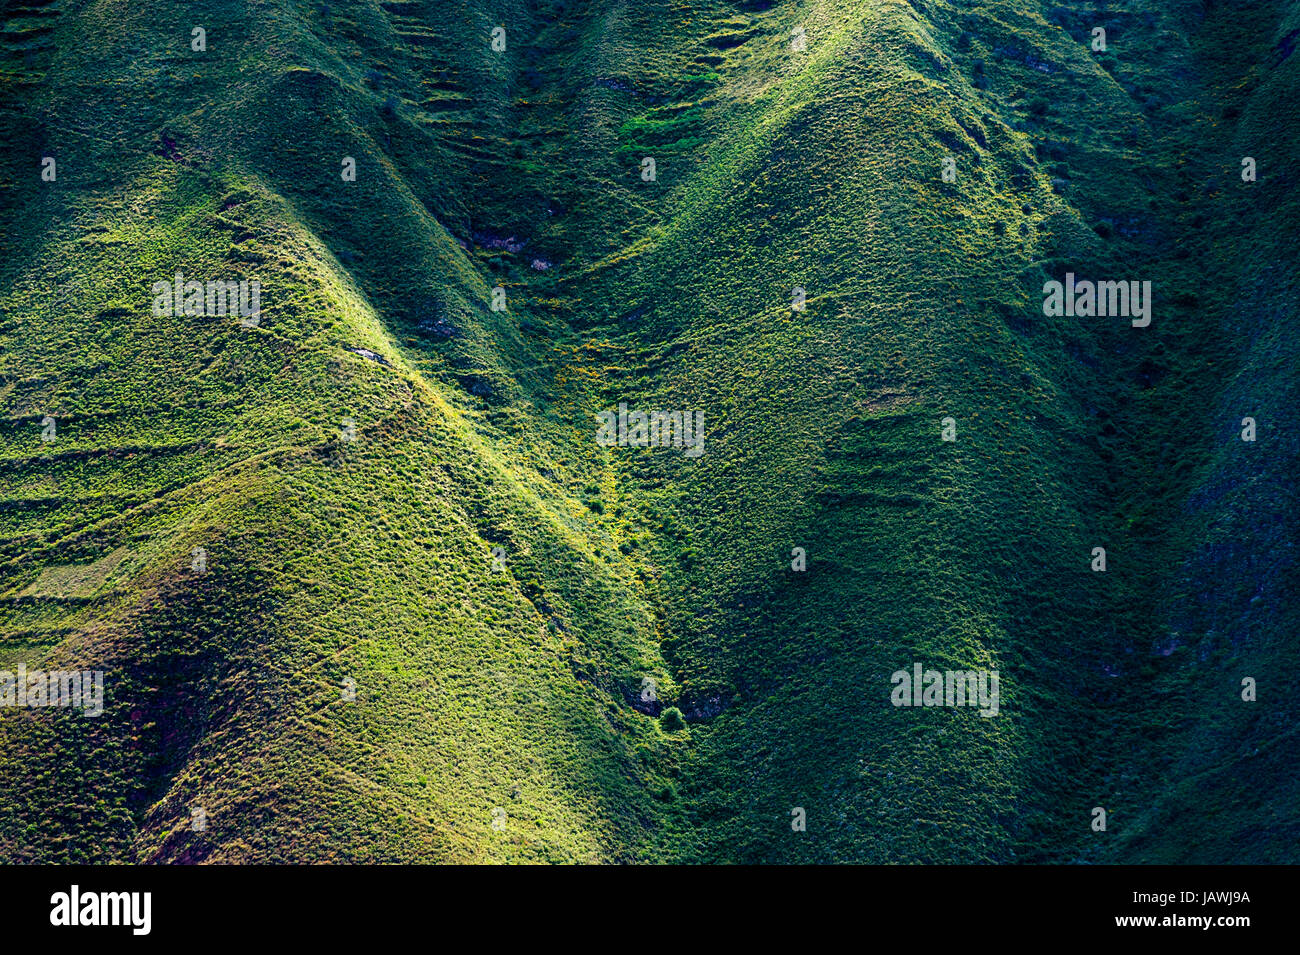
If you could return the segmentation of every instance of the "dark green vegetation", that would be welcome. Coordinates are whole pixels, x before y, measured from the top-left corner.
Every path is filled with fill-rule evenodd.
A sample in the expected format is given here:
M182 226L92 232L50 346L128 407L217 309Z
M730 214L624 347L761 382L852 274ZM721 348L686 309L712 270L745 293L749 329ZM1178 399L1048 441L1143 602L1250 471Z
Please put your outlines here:
M1295 862L1300 838L1296 629L1297 315L1300 2L626 2L8 0L0 40L0 401L0 666L105 669L105 713L0 709L0 858L9 861L460 861ZM1001 713L890 707L890 673L913 663L1001 672ZM705 454L598 446L594 413L618 405L704 411ZM1043 317L1041 284L1065 274L1153 282L1154 320ZM258 278L262 321L152 315L150 286L180 270L191 278ZM1243 416L1258 420L1256 443L1238 439ZM1245 676L1259 680L1258 703L1239 698ZM1090 831L1093 806L1109 811L1107 832ZM791 832L791 807L806 808L807 832ZM1097 545L1108 549L1107 573L1088 568ZM1092 27L1107 28L1107 51L1089 49ZM1241 181L1243 156L1258 161L1258 182Z

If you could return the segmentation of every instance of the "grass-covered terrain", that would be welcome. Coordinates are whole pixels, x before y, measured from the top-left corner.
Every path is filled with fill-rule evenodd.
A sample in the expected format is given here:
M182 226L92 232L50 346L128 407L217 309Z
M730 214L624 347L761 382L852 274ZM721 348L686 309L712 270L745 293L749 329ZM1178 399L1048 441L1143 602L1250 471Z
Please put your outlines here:
M1300 833L1296 588L1298 359L1300 2L1113 2L458 0L5 0L0 61L0 668L104 670L105 713L0 707L0 860L11 862L1296 862ZM1001 712L892 707L890 674L913 665L1000 672ZM1153 283L1152 320L1043 315L1043 283L1066 276ZM705 452L601 445L596 413L618 407L701 411ZM175 276L260 282L260 320L155 313L152 286Z

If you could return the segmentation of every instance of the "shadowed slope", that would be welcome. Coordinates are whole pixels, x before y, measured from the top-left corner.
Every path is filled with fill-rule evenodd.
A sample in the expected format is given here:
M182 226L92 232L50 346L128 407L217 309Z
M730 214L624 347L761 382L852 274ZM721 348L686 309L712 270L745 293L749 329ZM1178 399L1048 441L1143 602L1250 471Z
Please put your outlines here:
M1291 5L1110 4L1087 12L990 4L509 3L486 12L467 2L114 4L63 2L6 7L3 183L0 666L104 668L106 713L0 709L0 772L20 785L0 799L0 858L25 861L1281 861L1294 853L1294 709L1276 680L1295 660L1283 595L1292 579L1294 351L1283 330L1294 310L1293 129L1281 120L1295 81ZM913 665L1001 672L1000 714L890 706L890 673ZM1042 284L1065 275L1153 281L1153 323L1042 316ZM704 413L705 454L599 446L593 413L616 405ZM152 314L152 283L184 275L260 280L261 320ZM1240 702L1240 676L1260 678L1259 704ZM1253 412L1261 441L1239 442L1237 421ZM1258 158L1260 181L1240 181L1242 155ZM1094 805L1111 812L1106 834L1088 829ZM1088 49L1094 24L1108 27L1108 52ZM57 158L58 180L40 181L40 156ZM1108 549L1105 575L1088 567L1096 545ZM206 27L207 50L190 49L191 27Z

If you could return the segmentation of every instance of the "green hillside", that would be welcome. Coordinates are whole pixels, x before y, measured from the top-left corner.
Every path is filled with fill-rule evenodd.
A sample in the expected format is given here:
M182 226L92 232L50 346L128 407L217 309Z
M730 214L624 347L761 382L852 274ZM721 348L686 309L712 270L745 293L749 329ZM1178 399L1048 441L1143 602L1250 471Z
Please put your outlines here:
M1299 841L1296 569L1299 234L1300 2L1114 2L459 0L4 0L0 65L0 670L104 670L104 713L0 706L0 860L8 862L1296 862ZM891 706L891 674L914 666L1000 673L1000 712ZM1064 277L1151 282L1151 321L1043 314L1043 287ZM702 414L703 453L601 444L597 414L617 407ZM261 311L250 320L154 307L175 278L259 282Z

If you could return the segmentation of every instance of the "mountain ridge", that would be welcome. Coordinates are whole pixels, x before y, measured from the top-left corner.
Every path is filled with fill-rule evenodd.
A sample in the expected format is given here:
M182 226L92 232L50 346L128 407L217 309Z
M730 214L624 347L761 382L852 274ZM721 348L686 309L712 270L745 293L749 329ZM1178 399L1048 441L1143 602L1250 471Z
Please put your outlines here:
M1291 612L1294 350L1282 332L1294 290L1293 123L1283 122L1296 71L1284 42L1300 15L1294 3L1029 5L499 3L122 4L60 1L6 5L3 327L5 522L0 533L0 669L22 660L103 664L109 705L97 722L73 713L0 711L4 777L33 781L0 799L0 856L8 861L454 861L1267 862L1294 859L1293 702L1239 700L1239 677L1286 672ZM1066 273L1154 282L1156 309L1148 329L1043 316L1040 286ZM890 673L918 663L1002 671L1001 715L890 708ZM189 277L259 278L264 311L257 325L149 313L149 285L181 268ZM706 453L600 447L596 413L616 406L704 412ZM128 554L89 598L20 596L46 567L84 564L124 546ZM1257 446L1233 438L1246 405L1262 423ZM1258 159L1258 182L1238 176L1242 156ZM1243 344L1232 319L1241 308L1254 320ZM1110 559L1104 576L1088 569L1097 545ZM1108 832L1091 831L1094 806L1109 812ZM1108 51L1089 50L1096 25L1107 29ZM1268 787L1248 769L1262 752Z

